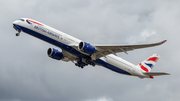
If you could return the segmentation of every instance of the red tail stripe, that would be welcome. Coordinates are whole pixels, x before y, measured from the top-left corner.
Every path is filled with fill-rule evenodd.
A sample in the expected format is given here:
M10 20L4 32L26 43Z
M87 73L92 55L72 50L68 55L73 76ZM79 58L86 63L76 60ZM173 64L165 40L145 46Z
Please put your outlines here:
M147 72L149 72L149 70L140 63L139 65L141 68L143 70Z
M43 26L43 25L37 22L27 19L27 21L29 21L36 24Z
M157 62L159 58L157 57L152 57L146 60L148 61L152 61Z

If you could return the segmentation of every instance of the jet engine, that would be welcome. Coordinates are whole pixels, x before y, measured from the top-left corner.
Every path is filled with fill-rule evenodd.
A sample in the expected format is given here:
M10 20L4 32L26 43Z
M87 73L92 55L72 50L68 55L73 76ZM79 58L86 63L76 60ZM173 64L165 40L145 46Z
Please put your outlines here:
M80 51L81 50L83 52L88 53L86 54L92 55L95 51L95 47L90 44L86 42L80 42L78 47Z
M48 56L52 58L57 60L61 60L63 57L63 56L62 52L58 51L58 50L53 48L49 48L47 51Z

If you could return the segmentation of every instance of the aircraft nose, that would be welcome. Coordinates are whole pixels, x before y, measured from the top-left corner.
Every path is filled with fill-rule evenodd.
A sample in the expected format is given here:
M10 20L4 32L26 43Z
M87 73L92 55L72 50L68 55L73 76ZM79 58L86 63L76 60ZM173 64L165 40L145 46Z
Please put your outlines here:
M16 31L20 32L15 35L18 36L19 36L19 34L22 30L19 26L19 21L17 20L13 22L13 27Z
M20 22L16 20L17 21L15 21L12 23L16 25Z

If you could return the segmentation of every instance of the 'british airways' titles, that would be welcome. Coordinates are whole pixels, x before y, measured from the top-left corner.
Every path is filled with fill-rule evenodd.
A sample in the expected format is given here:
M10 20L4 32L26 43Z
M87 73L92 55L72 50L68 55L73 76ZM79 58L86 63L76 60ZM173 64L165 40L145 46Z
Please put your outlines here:
M34 28L48 34L55 37L59 39L59 36L50 31L39 26L36 26L35 24Z

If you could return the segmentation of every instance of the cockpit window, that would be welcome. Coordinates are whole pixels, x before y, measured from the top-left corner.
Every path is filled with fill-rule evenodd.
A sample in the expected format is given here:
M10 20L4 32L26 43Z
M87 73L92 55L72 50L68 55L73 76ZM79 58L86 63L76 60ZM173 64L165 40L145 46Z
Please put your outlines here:
M18 20L25 21L24 19L20 19Z

